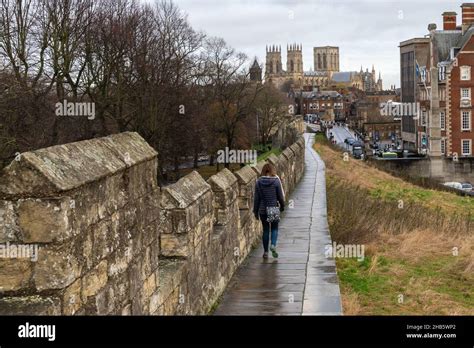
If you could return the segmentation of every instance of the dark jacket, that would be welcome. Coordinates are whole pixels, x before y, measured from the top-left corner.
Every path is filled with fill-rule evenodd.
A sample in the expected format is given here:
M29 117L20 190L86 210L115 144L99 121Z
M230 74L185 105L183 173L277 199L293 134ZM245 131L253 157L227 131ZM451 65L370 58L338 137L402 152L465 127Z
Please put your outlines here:
M279 204L281 212L284 210L285 202L284 194L282 188L280 179L277 177L262 176L257 180L255 188L255 192L253 212L255 216L262 215L266 215L266 207L273 207L278 206L277 201Z

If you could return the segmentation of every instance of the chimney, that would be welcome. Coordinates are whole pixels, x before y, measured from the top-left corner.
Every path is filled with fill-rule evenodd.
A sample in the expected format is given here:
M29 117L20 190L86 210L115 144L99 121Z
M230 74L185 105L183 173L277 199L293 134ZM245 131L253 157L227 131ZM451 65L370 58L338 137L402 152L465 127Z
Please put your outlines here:
M474 3L465 3L461 5L462 11L462 27L463 35L471 25L474 24Z
M456 26L457 14L456 12L445 12L442 14L443 18L443 30L456 30Z

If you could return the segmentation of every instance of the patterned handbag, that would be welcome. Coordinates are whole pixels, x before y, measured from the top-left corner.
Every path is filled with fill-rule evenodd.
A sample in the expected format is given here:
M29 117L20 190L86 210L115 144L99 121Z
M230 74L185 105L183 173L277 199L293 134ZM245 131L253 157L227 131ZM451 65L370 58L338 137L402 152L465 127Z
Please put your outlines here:
M272 222L279 222L280 220L280 208L278 207L266 207L267 217L267 221L271 223Z
M266 208L267 220L267 222L271 223L274 222L279 222L280 220L280 208L277 206L267 206L267 204L264 198L264 197L261 187L260 189L260 185L258 185L259 190L262 197L263 202Z

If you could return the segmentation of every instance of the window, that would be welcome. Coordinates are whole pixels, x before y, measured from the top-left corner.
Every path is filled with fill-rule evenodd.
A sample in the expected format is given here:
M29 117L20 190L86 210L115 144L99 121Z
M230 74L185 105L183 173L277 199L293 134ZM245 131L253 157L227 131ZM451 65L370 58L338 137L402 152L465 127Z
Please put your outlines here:
M440 88L439 91L440 100L443 101L447 100L446 99L446 89L444 88Z
M422 110L421 115L421 125L426 125L427 113L427 111L426 110Z
M446 153L446 141L447 140L443 139L441 141L441 153L444 154Z
M441 130L445 130L446 128L446 116L444 111L440 112L440 124Z
M469 131L471 128L471 112L469 111L462 111L461 120L461 130L464 131Z
M439 79L440 81L444 81L446 78L446 66L442 65L443 66L439 66Z
M470 88L462 88L461 91L461 98L466 99L470 99Z
M426 67L424 66L420 68L421 81L426 83L427 75Z
M468 139L470 140L462 140L462 146L461 151L462 149L462 154L463 156L467 156L471 155L471 144L472 140Z
M471 70L470 66L463 66L460 68L461 74L461 80L466 81L471 79Z

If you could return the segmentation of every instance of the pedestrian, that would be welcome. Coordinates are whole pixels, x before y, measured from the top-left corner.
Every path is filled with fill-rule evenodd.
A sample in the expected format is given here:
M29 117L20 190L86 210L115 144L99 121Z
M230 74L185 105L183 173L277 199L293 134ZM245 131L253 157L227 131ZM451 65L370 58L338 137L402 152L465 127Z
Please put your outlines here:
M285 207L285 197L281 181L276 172L275 168L272 164L268 163L263 166L260 177L258 179L255 186L255 194L253 212L255 217L261 221L263 229L263 234L262 239L264 250L263 258L268 258L269 244L271 241L270 248L273 258L279 258L276 249L278 234L278 227L280 219L280 212L283 212Z

